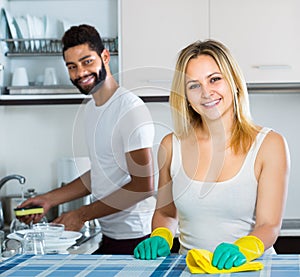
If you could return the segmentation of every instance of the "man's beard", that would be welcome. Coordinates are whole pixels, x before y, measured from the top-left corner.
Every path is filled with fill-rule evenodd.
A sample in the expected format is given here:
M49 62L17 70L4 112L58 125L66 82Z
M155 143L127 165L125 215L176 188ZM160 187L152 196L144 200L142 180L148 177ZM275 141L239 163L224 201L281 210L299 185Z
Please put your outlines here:
M74 80L70 79L73 85L76 86L81 93L86 95L90 94L94 94L102 85L103 84L105 79L106 79L107 74L106 70L104 66L103 65L101 70L100 68L98 75L95 73L90 74L90 75L95 77L95 81L92 87L91 87L87 89L82 88L79 84L80 78ZM86 77L85 75L84 77Z

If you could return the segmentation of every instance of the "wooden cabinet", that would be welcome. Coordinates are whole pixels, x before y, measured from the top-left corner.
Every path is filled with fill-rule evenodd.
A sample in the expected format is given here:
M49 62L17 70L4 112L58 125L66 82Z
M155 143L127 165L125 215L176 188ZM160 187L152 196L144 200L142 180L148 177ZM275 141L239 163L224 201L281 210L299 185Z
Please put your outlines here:
M182 1L166 0L162 1L158 0L145 1L137 0L120 0L120 20L119 24L120 28L119 32L120 38L120 62L121 74L120 78L121 84L141 95L168 95L178 53L184 47L195 40L208 38L209 22L209 0L192 0Z
M227 45L240 64L246 78L247 82L266 82L270 83L277 82L300 82L300 38L299 34L300 22L299 12L300 8L300 2L297 0L253 0L249 1L231 0L210 0L210 37L216 39L220 40Z

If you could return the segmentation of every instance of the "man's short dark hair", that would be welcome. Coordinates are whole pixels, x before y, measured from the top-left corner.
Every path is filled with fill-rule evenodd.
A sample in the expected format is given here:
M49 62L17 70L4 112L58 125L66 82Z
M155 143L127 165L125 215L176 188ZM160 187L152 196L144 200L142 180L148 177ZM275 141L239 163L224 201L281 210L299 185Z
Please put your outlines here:
M88 44L89 48L94 51L95 51L100 57L103 50L104 50L104 46L100 35L96 29L92 26L85 24L84 24L77 26L73 26L65 32L62 38L63 52L63 58L64 56L65 51L72 47L83 44Z

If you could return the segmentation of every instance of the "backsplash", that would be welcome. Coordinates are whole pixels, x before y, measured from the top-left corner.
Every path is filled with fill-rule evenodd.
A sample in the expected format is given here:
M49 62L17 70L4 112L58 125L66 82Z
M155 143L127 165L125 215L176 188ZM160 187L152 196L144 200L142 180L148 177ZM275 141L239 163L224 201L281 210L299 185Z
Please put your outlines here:
M1 159L0 174L3 176L14 173L20 174L26 177L26 188L35 187L39 194L57 186L57 161L63 157L73 157L74 150L72 144L73 136L76 136L75 156L87 156L87 150L85 146L81 119L77 117L78 105L51 105L49 106L0 106L0 123L1 127L0 146ZM300 218L300 204L299 200L300 190L300 173L299 169L300 159L300 133L298 121L300 117L300 93L279 94L250 94L251 111L256 123L272 128L284 135L288 143L291 155L291 172L287 205L284 218ZM172 122L168 103L151 103L146 103L152 113L156 129L154 151L156 155L160 141L164 135L172 131ZM8 193L18 192L18 184L6 185L2 190ZM76 121L76 128L74 128L75 117Z

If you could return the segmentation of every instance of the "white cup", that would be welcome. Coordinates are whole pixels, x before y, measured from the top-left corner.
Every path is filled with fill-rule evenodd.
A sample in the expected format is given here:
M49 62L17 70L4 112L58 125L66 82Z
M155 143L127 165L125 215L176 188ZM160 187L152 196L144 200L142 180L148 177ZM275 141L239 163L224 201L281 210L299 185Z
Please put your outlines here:
M57 77L55 68L51 67L47 67L46 69L45 67L44 74L44 79L43 84L46 85L57 85Z
M12 80L12 86L28 86L29 84L28 78L27 71L25 67L19 67L14 70Z

